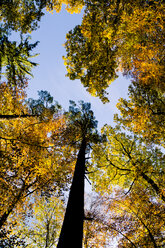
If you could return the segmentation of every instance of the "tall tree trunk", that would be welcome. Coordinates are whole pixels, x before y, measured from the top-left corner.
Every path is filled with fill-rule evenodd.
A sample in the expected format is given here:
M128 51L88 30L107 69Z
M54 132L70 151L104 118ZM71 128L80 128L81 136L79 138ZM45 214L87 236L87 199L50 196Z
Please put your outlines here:
M70 248L68 247L82 248L83 232L84 209L84 185L85 163L85 156L86 144L85 137L82 141L81 146L79 151L75 168L75 170L71 187L67 206L65 215L62 227L57 248Z

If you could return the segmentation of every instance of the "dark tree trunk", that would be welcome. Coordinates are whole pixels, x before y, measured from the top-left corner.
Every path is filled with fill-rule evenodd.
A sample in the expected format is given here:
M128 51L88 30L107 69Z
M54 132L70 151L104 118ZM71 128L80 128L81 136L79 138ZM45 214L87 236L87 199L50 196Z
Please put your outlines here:
M156 183L149 177L144 173L142 171L141 175L152 187L155 191L161 198L164 202L165 201L165 197Z
M82 248L83 232L84 209L84 187L85 165L85 156L86 144L85 137L82 141L81 146L79 151L75 168L75 170L71 187L67 206L65 215L62 227L57 248L70 248L68 247L77 248Z

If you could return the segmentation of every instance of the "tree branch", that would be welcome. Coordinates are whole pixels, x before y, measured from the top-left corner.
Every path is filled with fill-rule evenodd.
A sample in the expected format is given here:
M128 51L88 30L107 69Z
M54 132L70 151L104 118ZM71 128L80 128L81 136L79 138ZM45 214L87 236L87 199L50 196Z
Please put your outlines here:
M24 114L16 115L18 114L15 114L11 115L0 115L0 119L9 119L7 120L20 118L34 117L38 117L40 115L36 115Z

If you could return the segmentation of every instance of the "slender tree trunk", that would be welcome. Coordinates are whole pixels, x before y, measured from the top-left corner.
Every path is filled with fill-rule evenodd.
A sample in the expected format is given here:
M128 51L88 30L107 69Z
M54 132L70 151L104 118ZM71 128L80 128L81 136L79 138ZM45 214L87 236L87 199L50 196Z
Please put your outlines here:
M49 232L50 226L49 228L50 223L48 219L47 221L46 228L46 241L45 248L48 248L49 244Z
M71 187L68 202L64 219L58 243L57 248L82 248L83 232L84 209L84 186L85 164L85 156L86 144L85 137L82 141L81 146L79 151L75 168L75 170Z

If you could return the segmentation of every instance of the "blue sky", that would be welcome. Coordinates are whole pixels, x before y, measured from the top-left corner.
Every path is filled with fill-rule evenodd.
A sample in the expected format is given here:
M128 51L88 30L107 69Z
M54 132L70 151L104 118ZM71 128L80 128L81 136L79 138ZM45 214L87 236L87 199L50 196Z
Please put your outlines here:
M91 102L92 108L98 121L99 130L105 123L113 125L113 115L117 112L116 103L120 97L127 97L127 92L129 81L121 76L111 84L108 90L109 93L110 103L104 104L97 98L91 96L81 84L79 80L72 81L65 77L66 71L62 57L65 53L65 49L63 45L65 41L66 33L76 25L81 23L81 19L83 14L68 14L64 9L59 13L46 13L42 19L40 23L40 28L36 31L32 33L32 41L34 42L38 40L40 41L39 46L35 49L35 53L40 53L40 55L33 59L40 65L33 70L33 77L30 81L27 93L28 93L28 97L37 98L37 91L42 90L46 90L51 93L55 100L57 100L67 111L69 104L69 100L73 100L77 102L79 100L83 100L86 102ZM86 181L86 191L90 193L91 187ZM115 241L111 244L116 248Z
M65 77L66 71L62 57L65 53L65 49L63 45L65 41L66 33L76 25L81 23L83 13L77 14L69 14L64 9L59 13L54 12L53 14L46 12L40 23L40 28L36 31L32 32L32 42L39 40L40 42L38 46L34 52L41 54L32 60L40 64L33 71L34 78L30 79L28 90L28 97L37 98L37 90L45 90L49 91L54 98L56 100L67 110L69 104L69 100L75 100L76 102L79 100L83 100L86 102L91 102L92 106L92 110L94 111L96 118L99 122L99 128L106 123L113 125L113 116L117 109L115 108L118 98L127 96L127 89L129 84L129 80L121 76L111 84L108 90L109 93L110 103L104 104L97 98L91 96L81 84L79 80L72 81Z

